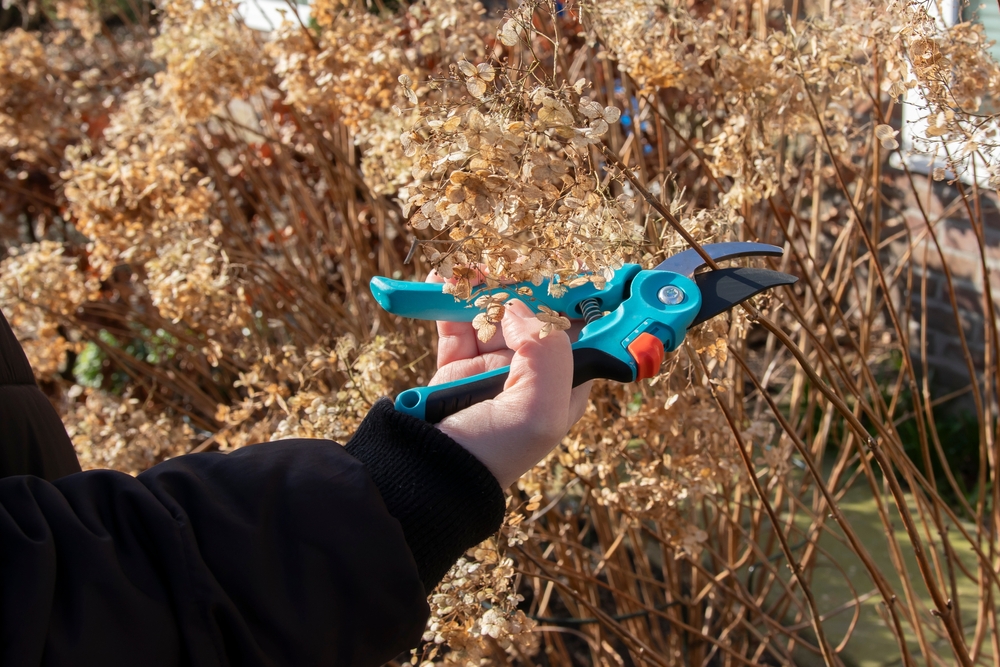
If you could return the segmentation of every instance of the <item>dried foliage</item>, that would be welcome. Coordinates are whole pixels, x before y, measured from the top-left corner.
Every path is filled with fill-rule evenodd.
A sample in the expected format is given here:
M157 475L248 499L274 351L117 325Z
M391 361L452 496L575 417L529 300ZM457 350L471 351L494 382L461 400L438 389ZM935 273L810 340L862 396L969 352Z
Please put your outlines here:
M151 56L164 62L164 75L159 83L164 97L172 102L176 113L184 123L197 123L205 121L220 107L225 106L231 98L257 93L270 68L268 60L260 58L260 46L255 32L231 21L238 4L231 0L216 0L201 2L183 1L164 3L160 34L154 42Z
M1000 183L996 120L983 105L1000 93L1000 68L989 57L982 28L970 22L945 31L921 3L595 0L564 4L527 0L493 16L470 0L421 0L403 7L314 0L310 25L291 20L266 36L233 21L231 0L165 3L154 15L141 6L57 2L40 29L0 32L0 305L24 344L39 380L59 407L85 466L138 472L168 456L289 437L348 438L375 400L427 381L433 371L433 327L382 312L364 287L373 275L420 278L431 268L452 279L447 289L480 309L476 327L486 340L502 318L505 299L479 296L477 286L549 279L552 292L604 281L625 261L651 265L695 241L760 240L785 246L779 268L799 275L800 283L696 328L653 380L634 385L598 384L585 417L550 457L511 488L508 519L499 535L467 553L431 595L432 617L413 665L633 665L852 664L872 648L901 664L998 664L998 636L997 333L989 280L983 281L982 354L964 344L961 354L978 423L978 471L968 478L945 460L923 345L928 256L945 268L957 329L963 326L946 258L933 240L938 212L924 209L915 224L899 211L904 196L920 201L917 176L885 166L899 146L898 104L911 89L924 93L914 112L928 120L924 144L945 162L934 178L959 177L976 154ZM987 269L980 191L956 179L955 186ZM860 533L864 518L841 507L859 494L872 504L875 538ZM916 424L918 457L906 455L904 429ZM546 331L567 328L565 317L542 311Z

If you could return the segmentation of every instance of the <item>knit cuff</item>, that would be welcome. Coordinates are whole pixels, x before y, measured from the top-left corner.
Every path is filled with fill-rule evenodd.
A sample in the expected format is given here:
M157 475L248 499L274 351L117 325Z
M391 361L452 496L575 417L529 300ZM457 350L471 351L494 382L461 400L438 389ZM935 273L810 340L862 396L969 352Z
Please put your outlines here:
M505 513L504 493L494 476L477 458L449 437L425 421L396 411L389 399L383 399L376 403L346 446L346 451L365 465L391 515L399 521L419 571L422 582L428 594L465 550L481 542L499 529Z

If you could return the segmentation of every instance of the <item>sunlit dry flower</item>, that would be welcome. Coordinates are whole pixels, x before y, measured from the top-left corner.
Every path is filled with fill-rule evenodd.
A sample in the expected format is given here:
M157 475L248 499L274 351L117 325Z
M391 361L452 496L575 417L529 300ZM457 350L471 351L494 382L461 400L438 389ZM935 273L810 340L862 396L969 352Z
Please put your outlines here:
M499 292L480 296L475 301L475 306L485 311L476 315L472 324L477 333L477 336L481 342L487 342L495 335L498 323L502 321L506 311L504 303L510 298L506 292Z
M97 35L102 33L102 18L94 4L86 0L60 0L55 3L56 17L61 20L68 20L81 35L87 43L92 43Z
M498 37L503 44L507 46L516 46L520 41L526 37L525 32L521 25L515 19L511 19L504 22L498 32Z
M569 319L557 313L550 308L542 304L539 304L539 311L536 315L536 319L544 323L539 334L539 338L544 338L554 331L562 331L570 329L571 323Z
M194 437L194 430L179 417L166 412L149 412L147 406L133 396L116 396L110 393L94 389L83 389L81 399L69 413L62 418L84 470L111 468L136 474L167 458L185 453Z
M172 1L164 5L164 20L160 34L154 44L154 55L166 59L165 90L181 115L193 122L204 121L236 96L255 93L262 84L269 65L257 42L257 33L230 19L238 6L234 0L204 0L196 3L191 0Z
M406 74L401 74L398 78L401 90L402 90L406 98L411 104L416 105L418 100L412 88L413 84L412 79Z
M458 63L459 70L466 79L466 85L469 92L474 98L481 99L484 97L487 90L487 84L493 81L495 77L495 72L493 67L487 63L482 63L478 65L474 65L466 60L460 60Z
M537 285L560 270L579 275L582 265L596 268L594 281L606 280L604 268L622 263L622 252L640 239L620 202L597 189L598 181L586 150L608 130L608 119L619 120L620 112L578 98L575 88L553 89L535 84L527 94L516 88L499 88L491 106L449 106L425 110L424 119L400 141L416 163L413 185L400 190L404 213L409 213L409 224L416 230L446 231L469 262L482 266L485 281L529 281ZM427 257L448 276L463 263L456 252L433 252ZM525 108L523 120L511 121L508 109ZM562 232L569 242L554 250L551 239ZM506 238L534 239L532 243L511 244ZM506 76L525 77L506 69ZM551 282L549 291L564 289ZM467 287L453 289L467 294Z
M80 271L80 260L68 253L65 245L49 241L9 249L9 256L0 263L0 307L25 351L35 373L43 378L65 369L66 354L78 347L69 339L64 325L66 319L76 314L78 308L96 297L99 287L96 280Z
M898 135L898 131L894 130L890 125L881 124L876 126L874 131L876 137L880 142L882 147L888 150L896 150L899 146L899 142L894 138Z

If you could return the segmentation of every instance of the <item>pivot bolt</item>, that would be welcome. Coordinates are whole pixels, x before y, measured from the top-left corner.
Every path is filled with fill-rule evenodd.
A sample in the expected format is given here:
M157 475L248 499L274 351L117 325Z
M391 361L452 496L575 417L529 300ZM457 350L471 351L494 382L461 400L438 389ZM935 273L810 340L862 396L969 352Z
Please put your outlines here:
M679 288L671 284L660 289L657 295L660 302L666 305L676 305L682 303L685 298L684 292Z

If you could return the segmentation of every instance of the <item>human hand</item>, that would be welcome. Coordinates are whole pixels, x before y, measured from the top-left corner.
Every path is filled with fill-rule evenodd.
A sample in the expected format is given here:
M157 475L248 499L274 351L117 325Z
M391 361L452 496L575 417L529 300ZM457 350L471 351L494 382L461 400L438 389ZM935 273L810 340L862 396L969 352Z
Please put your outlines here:
M539 334L543 325L523 302L516 300L509 301L497 332L489 342L482 344L470 322L438 322L438 370L429 384L434 385L457 380L510 365L510 372L502 392L495 398L472 405L444 419L436 426L469 451L491 471L503 488L509 486L553 449L582 415L586 407L592 382L572 388L573 362L570 338L565 331L552 331L542 339ZM432 273L427 282L441 282L441 278Z

